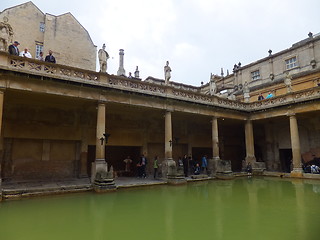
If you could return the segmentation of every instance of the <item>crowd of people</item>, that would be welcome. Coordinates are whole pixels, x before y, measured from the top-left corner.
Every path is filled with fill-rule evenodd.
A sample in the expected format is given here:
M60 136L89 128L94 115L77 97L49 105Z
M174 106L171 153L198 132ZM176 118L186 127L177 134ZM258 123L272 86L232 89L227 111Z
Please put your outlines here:
M24 50L20 52L18 46L21 44L17 41L13 41L15 42L9 46L8 49L9 54L19 56L21 57L32 58L32 54L30 53L28 48L24 48ZM52 50L49 50L48 54L44 59L43 54L42 50L37 57L36 59L40 61L43 61L52 63L56 63L56 60L53 54Z
M207 155L204 155L201 159L201 161L194 160L191 156L184 155L182 159L180 156L177 162L177 171L181 170L186 178L190 175L193 175L206 174L208 170L208 166ZM136 176L139 178L146 178L147 176L146 170L147 168L148 161L147 157L143 154L139 157L139 159L137 163L134 167L136 170ZM127 156L127 158L123 160L125 172L127 176L132 176L131 172L134 172L133 165L132 165L134 161L129 157L131 156ZM157 179L161 173L160 169L161 165L159 162L158 156L155 156L153 160L153 179Z
M273 96L272 92L269 92L267 96L266 97L265 99L263 95L261 94L263 93L259 93L258 97L258 101L266 99L272 98Z

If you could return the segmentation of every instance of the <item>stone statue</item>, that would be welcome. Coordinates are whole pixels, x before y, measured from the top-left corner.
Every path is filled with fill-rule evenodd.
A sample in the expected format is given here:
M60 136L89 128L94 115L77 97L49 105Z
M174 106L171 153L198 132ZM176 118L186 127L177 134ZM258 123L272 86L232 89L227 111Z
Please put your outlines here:
M109 54L105 51L106 46L107 45L103 44L102 49L101 48L98 52L98 55L100 67L100 72L106 72L107 70L107 59L109 58Z
M245 82L243 88L243 93L250 93L249 85L248 82Z
M167 61L166 64L166 66L164 66L165 83L166 84L168 84L171 77L171 69L169 65L169 61Z
M210 95L212 95L216 94L217 88L215 80L215 78L214 74L211 73L210 82L210 86L209 84L210 88Z
M8 49L9 43L12 42L13 34L13 30L11 26L7 23L8 21L8 20L5 16L3 19L3 22L0 22L0 50L3 51L7 51Z
M290 74L287 73L286 78L284 80L284 84L286 85L287 93L293 92L292 91L292 86L291 81L292 83L292 78Z
M250 91L248 82L245 82L243 87L243 91L244 97L245 102L249 102L250 98Z

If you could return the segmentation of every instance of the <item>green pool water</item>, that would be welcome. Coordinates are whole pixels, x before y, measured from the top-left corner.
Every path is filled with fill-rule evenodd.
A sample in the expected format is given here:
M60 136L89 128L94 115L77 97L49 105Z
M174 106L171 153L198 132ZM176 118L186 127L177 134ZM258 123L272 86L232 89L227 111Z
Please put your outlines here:
M192 183L182 186L159 186L136 189L119 190L115 193L103 194L88 193L4 202L0 203L0 240L7 240L105 240L116 240L121 239L143 240L147 239L156 240L171 240L206 239L215 240L224 239L291 240L315 240L320 239L319 227L320 223L320 182L309 180L292 180L273 178L241 178L233 180L222 180Z

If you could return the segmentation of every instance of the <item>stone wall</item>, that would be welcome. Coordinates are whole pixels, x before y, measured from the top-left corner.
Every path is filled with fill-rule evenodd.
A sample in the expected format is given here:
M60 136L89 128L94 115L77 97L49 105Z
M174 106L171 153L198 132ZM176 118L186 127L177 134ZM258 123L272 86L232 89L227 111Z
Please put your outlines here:
M13 41L18 40L20 43L19 50L21 51L25 48L29 49L34 59L36 56L36 45L38 44L43 45L44 57L51 48L56 59L57 63L94 71L96 70L96 47L93 43L88 32L86 30L74 17L71 13L68 13L57 16L42 13L31 1L17 6L6 9L0 13L0 22L5 17L6 17L14 32ZM44 23L45 27L44 32L40 30L40 23Z

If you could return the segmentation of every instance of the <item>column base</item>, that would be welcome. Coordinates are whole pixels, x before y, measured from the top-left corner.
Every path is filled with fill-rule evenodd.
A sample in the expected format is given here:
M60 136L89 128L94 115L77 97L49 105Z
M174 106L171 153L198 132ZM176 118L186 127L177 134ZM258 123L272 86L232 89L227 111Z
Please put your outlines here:
M265 162L253 162L252 165L252 171L253 175L262 175L264 171L265 169L266 171L266 166Z
M251 164L252 165L255 161L256 163L256 160L255 156L246 156L245 159L246 163L250 162Z
M187 181L183 175L183 177L181 176L171 176L169 177L168 175L167 181L169 185L179 185L186 184L187 182Z
M102 193L107 192L114 191L116 190L116 186L114 180L112 179L95 179L94 184L93 182L93 187L94 191L98 193Z
M293 169L290 174L290 177L298 178L302 178L303 176L303 172L302 168L293 168Z
M165 178L172 178L177 176L177 170L176 163L172 158L168 158L163 161L162 168L162 177Z

